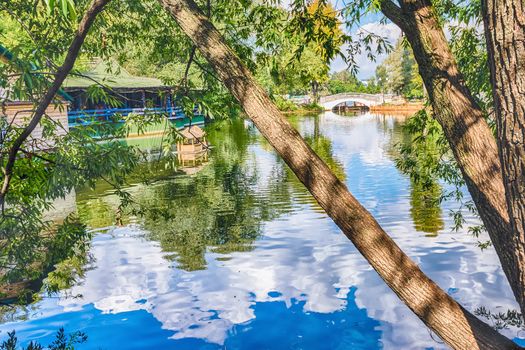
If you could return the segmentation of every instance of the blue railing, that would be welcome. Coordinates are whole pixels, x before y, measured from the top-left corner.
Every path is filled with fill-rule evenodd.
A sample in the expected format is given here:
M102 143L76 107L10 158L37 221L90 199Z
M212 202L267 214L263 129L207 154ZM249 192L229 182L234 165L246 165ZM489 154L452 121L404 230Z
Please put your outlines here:
M125 122L123 118L129 114L145 115L162 114L168 115L168 119L182 119L186 117L181 107L169 107L165 108L112 108L88 110L72 110L68 112L68 121L70 128L79 125L89 125L95 122ZM119 119L114 118L117 116L123 117ZM197 115L197 109L193 112Z

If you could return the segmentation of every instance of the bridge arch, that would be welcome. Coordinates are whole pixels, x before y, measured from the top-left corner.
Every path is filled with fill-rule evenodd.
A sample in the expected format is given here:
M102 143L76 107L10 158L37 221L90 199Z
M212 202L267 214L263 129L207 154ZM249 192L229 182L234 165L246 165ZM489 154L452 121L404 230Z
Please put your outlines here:
M389 95L377 94L351 93L343 93L339 94L320 97L319 104L327 111L331 110L338 105L347 102L355 102L360 103L368 107L376 106L384 103L392 101L393 96Z

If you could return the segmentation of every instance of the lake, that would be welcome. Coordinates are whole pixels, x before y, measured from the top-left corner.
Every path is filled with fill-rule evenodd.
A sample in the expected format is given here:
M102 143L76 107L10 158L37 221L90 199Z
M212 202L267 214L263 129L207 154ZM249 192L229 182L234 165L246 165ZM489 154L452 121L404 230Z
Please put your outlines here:
M85 274L72 288L42 299L29 307L3 311L0 338L14 328L21 341L37 340L45 345L51 342L58 328L64 327L67 332L84 331L89 339L77 349L439 349L446 348L388 288L331 220L323 212L298 180L248 121L219 122L209 127L208 136L213 147L208 160L176 171L163 161L143 165L130 180L129 191L140 206L149 209L142 215L119 215L117 199L103 182L94 191L79 189L58 205L58 214L74 210L95 233ZM482 306L496 313L518 308L493 249L480 250L477 242L487 240L486 235L475 239L466 228L478 222L467 214L464 228L454 232L451 214L459 205L453 201L437 202L438 190L423 191L395 167L396 144L406 142L407 136L402 127L406 117L365 114L354 116L342 116L327 112L319 116L290 116L290 121L400 246L438 284L469 310L473 311ZM504 334L522 343L524 334L515 329L506 329ZM150 146L160 139L130 140ZM151 174L147 186L139 181L145 174ZM117 216L122 224L114 227Z

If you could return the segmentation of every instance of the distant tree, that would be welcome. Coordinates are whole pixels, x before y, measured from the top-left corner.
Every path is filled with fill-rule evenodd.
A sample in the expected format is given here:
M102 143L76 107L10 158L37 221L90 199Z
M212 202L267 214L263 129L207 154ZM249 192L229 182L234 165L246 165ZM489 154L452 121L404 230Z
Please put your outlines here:
M353 74L347 70L341 70L343 71L333 73L330 78L327 84L328 91L332 94L347 92L359 92L364 90L365 88L364 84L359 81Z
M410 48L406 46L402 38L401 38L387 57L376 69L376 80L382 91L393 93L409 98L423 98L423 83L418 72L418 68Z
M341 71L331 74L329 79L325 85L329 93L334 94L348 92L377 93L381 92L379 88L374 79L370 79L365 82L360 81L350 70L346 69Z
M277 94L300 94L317 93L320 85L328 80L329 67L327 63L320 58L315 52L313 45L309 45L303 49L299 58L295 57L294 50L298 48L289 42L278 55L272 57L272 64L267 66L261 65L257 73L258 80L265 86L268 91ZM311 89L316 88L316 93ZM313 82L318 85L313 86Z
M382 93L386 93L387 91L386 89L388 76L387 71L387 70L384 64L382 64L376 67L375 76L375 80L376 84L379 88L379 89Z
M327 64L326 58L321 55L328 47L332 50L334 49L338 50L344 44L345 36L340 28L341 24L338 18L338 14L329 1L315 0L306 8L308 13L312 18L312 28L310 29L310 35L314 38L330 38L329 46L327 46L322 47L322 43L326 43L326 40L314 42L313 49L319 56L325 60L325 64ZM311 84L313 97L315 102L318 100L319 90L322 81L312 76ZM321 76L327 80L327 70L326 74Z

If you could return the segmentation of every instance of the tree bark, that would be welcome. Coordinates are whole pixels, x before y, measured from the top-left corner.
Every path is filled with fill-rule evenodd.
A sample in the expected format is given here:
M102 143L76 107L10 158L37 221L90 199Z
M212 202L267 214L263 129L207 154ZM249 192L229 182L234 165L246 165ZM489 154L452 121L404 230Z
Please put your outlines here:
M38 125L47 108L52 102L64 81L74 65L86 36L97 15L102 11L104 7L110 0L93 0L84 15L79 24L63 63L58 69L51 85L38 104L32 117L28 125L22 131L14 141L8 153L6 165L3 170L4 179L0 191L0 208L4 209L5 198L8 192L16 160L21 147L26 140Z
M222 81L243 107L246 113L263 135L277 151L328 214L390 287L411 310L449 345L457 349L515 349L519 347L465 310L423 273L415 263L407 257L395 243L382 229L371 215L350 193L344 184L331 172L327 166L312 150L279 111L233 51L229 48L220 34L197 7L193 0L159 0L201 52L214 68Z
M506 199L513 235L512 239L517 255L517 262L520 267L525 266L525 3L521 0L498 1L494 0L482 0L482 7L493 91L495 117L497 128L497 139L504 183L506 191ZM521 272L519 283L525 286L525 275ZM525 294L521 293L520 305L525 305Z
M402 0L399 7L389 0L384 0L381 5L382 12L402 29L411 45L432 106L434 115L442 127L470 193L497 253L504 271L523 313L525 314L525 287L524 283L525 271L523 246L519 247L514 244L512 229L505 199L505 191L496 141L485 119L482 111L466 86L443 32L431 0Z
M312 90L313 102L317 104L318 102L319 104L319 82L318 82L315 80L314 79L311 83Z

